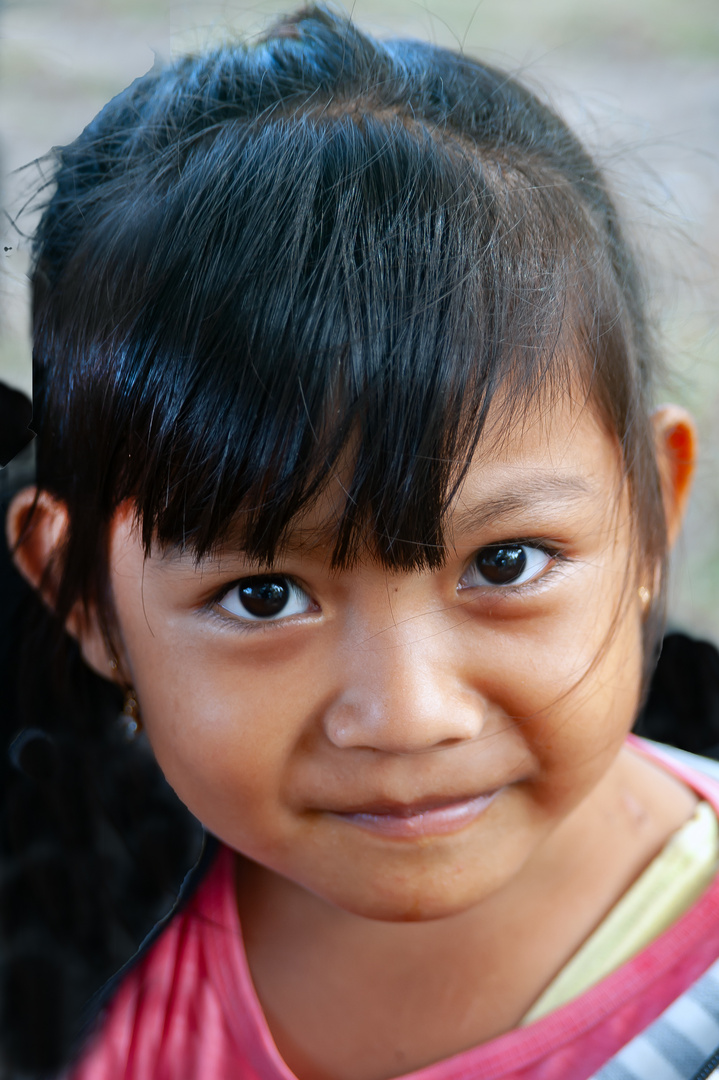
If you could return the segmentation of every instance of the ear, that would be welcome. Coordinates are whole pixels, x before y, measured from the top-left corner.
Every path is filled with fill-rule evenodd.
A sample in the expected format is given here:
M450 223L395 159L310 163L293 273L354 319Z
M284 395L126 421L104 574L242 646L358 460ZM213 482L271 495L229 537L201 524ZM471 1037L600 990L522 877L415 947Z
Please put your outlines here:
M656 452L661 484L669 546L671 548L677 539L685 514L695 468L697 451L697 436L695 424L690 414L680 406L671 404L659 407L652 415Z
M45 492L38 493L35 487L26 487L14 496L9 506L6 518L6 533L8 545L17 568L22 575L41 595L43 600L52 608L55 602L59 580L59 566L60 556L69 521L65 504Z
M7 542L17 569L51 609L55 608L62 566L62 551L69 525L69 517L66 505L48 493L28 486L15 495L9 506L6 518ZM65 623L65 630L78 641L84 659L98 674L113 681L122 682L117 662L113 657L96 619L88 616L79 602L73 609Z

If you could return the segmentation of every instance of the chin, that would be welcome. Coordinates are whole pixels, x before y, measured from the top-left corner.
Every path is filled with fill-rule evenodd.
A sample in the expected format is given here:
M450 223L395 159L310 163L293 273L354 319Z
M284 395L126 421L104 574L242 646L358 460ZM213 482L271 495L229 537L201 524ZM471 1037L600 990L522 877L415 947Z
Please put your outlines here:
M405 882L402 887L396 881L375 883L374 889L363 889L350 895L346 892L326 897L333 905L358 916L377 921L397 923L414 923L435 921L459 915L481 902L493 890L478 888L457 888L457 883L452 887L438 876L436 880L413 883Z

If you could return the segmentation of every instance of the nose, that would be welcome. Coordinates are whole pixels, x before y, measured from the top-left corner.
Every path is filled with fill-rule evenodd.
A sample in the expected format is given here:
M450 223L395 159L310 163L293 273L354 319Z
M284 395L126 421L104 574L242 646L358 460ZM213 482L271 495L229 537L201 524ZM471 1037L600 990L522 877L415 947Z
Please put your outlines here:
M445 637L440 633L420 643L374 640L364 647L357 648L343 666L342 689L324 711L325 732L330 741L339 748L366 748L393 754L415 754L455 745L475 739L481 734L485 722L486 702L479 690L471 685L451 648L451 633Z

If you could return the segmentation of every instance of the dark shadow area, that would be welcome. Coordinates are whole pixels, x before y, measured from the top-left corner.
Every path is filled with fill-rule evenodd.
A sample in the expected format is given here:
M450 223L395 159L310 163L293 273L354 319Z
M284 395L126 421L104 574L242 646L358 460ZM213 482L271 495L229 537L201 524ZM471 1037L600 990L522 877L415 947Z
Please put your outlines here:
M646 704L635 726L635 732L639 735L689 751L719 760L719 652L712 642L693 638L682 632L670 632L665 637L660 658L652 680Z
M0 381L0 467L4 467L32 441L34 433L28 428L32 418L32 404L25 394Z

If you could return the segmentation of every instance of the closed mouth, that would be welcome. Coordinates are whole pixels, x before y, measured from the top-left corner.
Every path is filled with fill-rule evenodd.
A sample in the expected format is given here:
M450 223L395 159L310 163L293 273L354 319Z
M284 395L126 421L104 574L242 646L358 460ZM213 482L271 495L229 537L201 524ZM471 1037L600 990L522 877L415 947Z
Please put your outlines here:
M480 794L456 797L434 796L411 803L393 802L374 802L353 807L341 811L333 810L332 815L374 833L399 838L405 838L437 836L459 831L478 818L495 799L502 788Z

